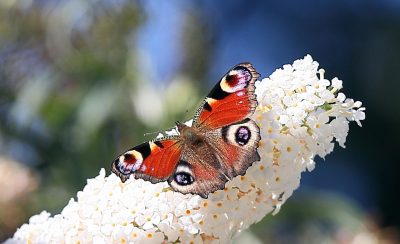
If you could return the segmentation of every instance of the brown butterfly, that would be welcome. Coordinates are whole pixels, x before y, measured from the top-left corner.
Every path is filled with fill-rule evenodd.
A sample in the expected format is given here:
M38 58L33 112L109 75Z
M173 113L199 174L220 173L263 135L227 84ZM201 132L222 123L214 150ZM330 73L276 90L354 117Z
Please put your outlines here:
M115 159L112 164L112 170L124 183L133 174L136 179L143 179L155 183L162 181L167 181L173 190L186 194L188 193L197 194L204 198L208 198L208 194L224 188L227 181L238 175L244 175L248 167L260 159L257 149L260 138L259 128L254 121L249 118L253 113L257 105L257 101L255 93L255 82L260 76L250 63L241 63L232 68L218 83L208 95L194 116L192 126L177 122L178 135L165 137L144 143L132 148Z

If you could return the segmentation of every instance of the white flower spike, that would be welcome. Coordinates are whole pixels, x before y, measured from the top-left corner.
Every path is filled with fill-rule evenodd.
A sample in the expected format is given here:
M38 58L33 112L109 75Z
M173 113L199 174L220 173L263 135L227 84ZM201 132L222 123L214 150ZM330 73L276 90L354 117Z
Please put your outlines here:
M174 242L189 243L218 242L223 243L229 242L243 230L260 220L269 213L277 213L282 205L299 185L301 173L307 169L312 170L315 164L314 158L318 155L323 158L333 150L335 140L343 148L349 128L349 121L355 121L361 126L360 121L365 119L364 108L361 104L345 97L343 93L338 92L342 87L342 81L337 78L330 80L324 79L324 70L318 70L318 63L309 54L302 59L297 60L291 65L284 65L282 69L276 70L270 77L256 83L256 92L259 105L252 118L259 124L262 138L258 149L261 159L249 168L244 176L239 176L228 182L225 189L212 193L207 200L195 195L185 195L170 190L166 182L155 184L141 180L129 179L124 185L116 175L106 176L105 169L101 170L99 176L89 180L83 191L78 192L76 201L72 198L61 213L52 217L45 211L30 218L29 223L22 225L7 243L170 243Z

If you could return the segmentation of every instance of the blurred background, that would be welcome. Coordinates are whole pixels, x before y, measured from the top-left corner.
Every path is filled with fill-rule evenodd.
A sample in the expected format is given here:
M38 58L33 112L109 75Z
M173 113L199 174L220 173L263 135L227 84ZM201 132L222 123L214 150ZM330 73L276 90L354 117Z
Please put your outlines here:
M344 92L347 96L364 102L367 117L361 129L352 123L345 150L338 147L324 160L318 159L318 165L312 173L303 173L301 186L275 217L269 216L239 237L237 242L250 240L254 243L364 243L370 241L393 243L399 241L400 214L399 189L400 185L398 153L400 133L400 82L398 73L400 69L400 0L274 1L187 1L69 0L0 0L0 241L11 236L21 224L27 222L30 216L46 209L56 215L86 183L86 179L95 177L103 166L106 170L115 156L134 145L153 138L143 134L173 127L173 121L189 119L203 98L226 71L239 62L251 61L263 77L268 77L274 70L309 53L327 71L326 78L340 77L344 82Z

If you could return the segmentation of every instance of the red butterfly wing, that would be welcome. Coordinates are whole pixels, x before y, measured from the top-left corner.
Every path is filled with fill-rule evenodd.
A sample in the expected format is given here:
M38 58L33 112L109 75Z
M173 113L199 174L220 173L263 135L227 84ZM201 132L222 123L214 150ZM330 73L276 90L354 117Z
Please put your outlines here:
M257 105L257 102L255 92L255 81L259 78L259 74L255 70L253 66L249 63L243 63L236 66L227 73L213 89L207 97L202 105L197 112L194 121L194 126L199 128L216 129L237 122L241 121L251 115L254 111Z
M112 165L112 171L120 177L123 182L127 180L131 174L134 174L135 178L141 178L154 183L167 180L175 169L182 152L182 148L177 137L152 141L141 144L129 150L115 159Z

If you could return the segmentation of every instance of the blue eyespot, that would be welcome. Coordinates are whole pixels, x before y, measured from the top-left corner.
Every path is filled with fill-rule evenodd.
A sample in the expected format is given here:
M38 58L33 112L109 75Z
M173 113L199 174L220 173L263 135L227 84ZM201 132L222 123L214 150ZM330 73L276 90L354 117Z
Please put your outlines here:
M248 127L244 126L242 126L238 128L235 134L235 139L237 143L241 146L246 145L249 141L251 137L251 133Z
M193 177L188 173L184 172L180 172L175 174L174 179L179 185L184 186L192 184L194 181Z

